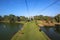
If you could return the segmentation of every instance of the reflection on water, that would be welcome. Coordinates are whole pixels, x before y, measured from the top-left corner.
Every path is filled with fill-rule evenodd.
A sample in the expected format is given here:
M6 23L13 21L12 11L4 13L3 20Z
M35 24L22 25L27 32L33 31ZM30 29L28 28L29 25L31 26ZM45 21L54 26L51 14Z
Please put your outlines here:
M0 40L10 40L13 35L19 30L22 28L22 24L10 23L0 23Z
M40 27L42 31L44 31L49 38L51 38L51 40L60 40L60 36L59 32L56 32L57 30L58 29L60 30L60 27L58 28L55 28L58 26L54 27Z

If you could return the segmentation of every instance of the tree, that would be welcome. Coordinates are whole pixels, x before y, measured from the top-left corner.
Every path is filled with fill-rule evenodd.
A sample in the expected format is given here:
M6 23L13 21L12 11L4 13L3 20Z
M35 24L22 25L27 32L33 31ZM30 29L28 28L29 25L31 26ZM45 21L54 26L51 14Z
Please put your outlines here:
M28 17L22 16L20 16L20 21L28 21L29 20Z
M25 16L20 16L20 20L22 21L25 21Z
M42 20L44 20L44 16L43 15L39 15L39 19Z
M20 21L20 17L17 16L16 19L17 17L17 21Z
M9 16L5 15L4 14L4 18L3 16L4 21L9 21Z
M24 21L29 21L29 18L27 17L25 17L26 20Z
M40 20L40 17L38 16L34 16L35 21L36 20Z
M37 20L44 20L44 16L42 15L37 15L39 16L34 16L34 19Z
M12 23L16 21L16 16L12 14L10 14L9 17L9 21Z
M0 17L0 21L2 21L3 20L1 15Z
M60 14L59 14L54 17L57 22L59 23L60 21Z

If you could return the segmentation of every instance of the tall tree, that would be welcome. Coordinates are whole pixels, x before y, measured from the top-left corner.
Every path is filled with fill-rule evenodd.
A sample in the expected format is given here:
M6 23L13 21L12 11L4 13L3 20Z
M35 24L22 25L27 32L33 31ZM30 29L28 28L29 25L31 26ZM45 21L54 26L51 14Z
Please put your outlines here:
M3 20L1 15L0 17L0 21L2 21Z
M12 23L16 21L16 16L12 14L10 14L9 17L10 22L12 22Z
M25 16L20 16L20 20L22 21L25 21Z
M16 19L17 17L17 21L20 21L20 17L17 16Z
M4 18L3 16L4 21L9 21L9 16L5 15L4 14Z
M60 22L60 14L59 14L55 16L55 20L58 22Z
M35 21L36 20L40 20L40 17L38 16L34 16Z

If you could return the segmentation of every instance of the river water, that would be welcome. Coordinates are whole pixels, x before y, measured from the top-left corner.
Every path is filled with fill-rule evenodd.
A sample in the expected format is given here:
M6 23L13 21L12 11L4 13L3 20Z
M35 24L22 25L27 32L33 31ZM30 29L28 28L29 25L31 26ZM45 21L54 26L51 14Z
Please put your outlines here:
M60 34L57 30L56 32L56 27L40 27L40 29L44 32L45 32L46 35L52 40L60 40ZM59 26L58 30L60 28Z
M14 23L0 23L0 40L10 40L15 33L19 31L17 30L21 30L22 26L22 24Z

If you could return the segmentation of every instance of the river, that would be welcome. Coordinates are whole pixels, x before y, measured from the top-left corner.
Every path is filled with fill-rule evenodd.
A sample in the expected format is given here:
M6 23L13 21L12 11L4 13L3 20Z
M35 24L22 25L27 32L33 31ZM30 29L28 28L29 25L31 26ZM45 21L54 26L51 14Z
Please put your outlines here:
M22 24L14 23L0 23L0 40L10 40L15 33L18 32L19 29L20 31L23 25Z
M60 40L60 33L58 32L56 32L56 28L54 27L46 27L48 28L44 27L40 27L40 29L44 32L45 32L46 35L52 40Z

